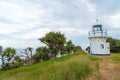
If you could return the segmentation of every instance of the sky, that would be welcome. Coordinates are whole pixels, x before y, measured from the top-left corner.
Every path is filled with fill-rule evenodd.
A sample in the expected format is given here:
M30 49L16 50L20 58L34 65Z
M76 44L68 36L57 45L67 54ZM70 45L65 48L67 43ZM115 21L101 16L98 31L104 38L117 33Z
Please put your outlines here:
M108 31L108 36L110 36L114 38L120 39L120 0L0 0L0 43L4 48L8 47L19 48L33 47L34 49L40 46L44 46L44 44L39 41L38 38L42 38L47 33L51 31L59 31L64 34L67 38L67 40L72 40L72 42L76 45L80 46L84 49L88 46L89 46L88 32L90 31L96 20L96 16L98 17L99 21L103 26L104 29Z

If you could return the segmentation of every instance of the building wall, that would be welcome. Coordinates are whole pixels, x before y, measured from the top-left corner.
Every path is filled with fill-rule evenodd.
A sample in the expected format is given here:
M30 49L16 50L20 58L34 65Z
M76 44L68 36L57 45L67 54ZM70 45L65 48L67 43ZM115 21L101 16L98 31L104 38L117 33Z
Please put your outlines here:
M97 55L102 54L110 54L109 43L106 42L106 38L101 38L103 37L97 38L99 37L95 38L91 38L90 41L90 53L93 54L99 54Z

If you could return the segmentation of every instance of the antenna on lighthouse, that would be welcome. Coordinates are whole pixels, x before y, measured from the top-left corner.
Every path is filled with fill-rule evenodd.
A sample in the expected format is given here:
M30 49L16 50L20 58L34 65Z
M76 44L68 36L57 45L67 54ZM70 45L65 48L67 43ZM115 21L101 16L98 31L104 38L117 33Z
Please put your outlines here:
M97 15L96 18L95 24L97 24L95 25L101 24L99 19Z
M98 18L97 17L96 22L98 22Z
M96 15L96 22L98 22L98 17Z

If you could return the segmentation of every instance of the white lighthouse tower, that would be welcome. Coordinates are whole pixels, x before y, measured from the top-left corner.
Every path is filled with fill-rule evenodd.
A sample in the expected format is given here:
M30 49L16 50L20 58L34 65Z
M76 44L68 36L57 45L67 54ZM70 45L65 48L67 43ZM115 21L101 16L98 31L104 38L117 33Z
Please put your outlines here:
M93 25L92 28L92 29L89 33L90 47L90 53L93 55L110 55L110 49L109 44L110 43L106 42L107 38L107 31L105 30L103 30L102 25L98 23L98 19L96 20L97 24Z

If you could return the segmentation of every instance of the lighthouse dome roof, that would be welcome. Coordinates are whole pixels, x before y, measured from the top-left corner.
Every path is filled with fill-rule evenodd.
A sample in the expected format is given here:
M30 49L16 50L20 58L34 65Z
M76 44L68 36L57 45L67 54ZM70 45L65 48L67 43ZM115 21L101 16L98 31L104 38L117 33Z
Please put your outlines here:
M101 24L99 20L98 22L98 18L97 18L95 23L92 28L92 30L97 31L102 31L102 24Z

